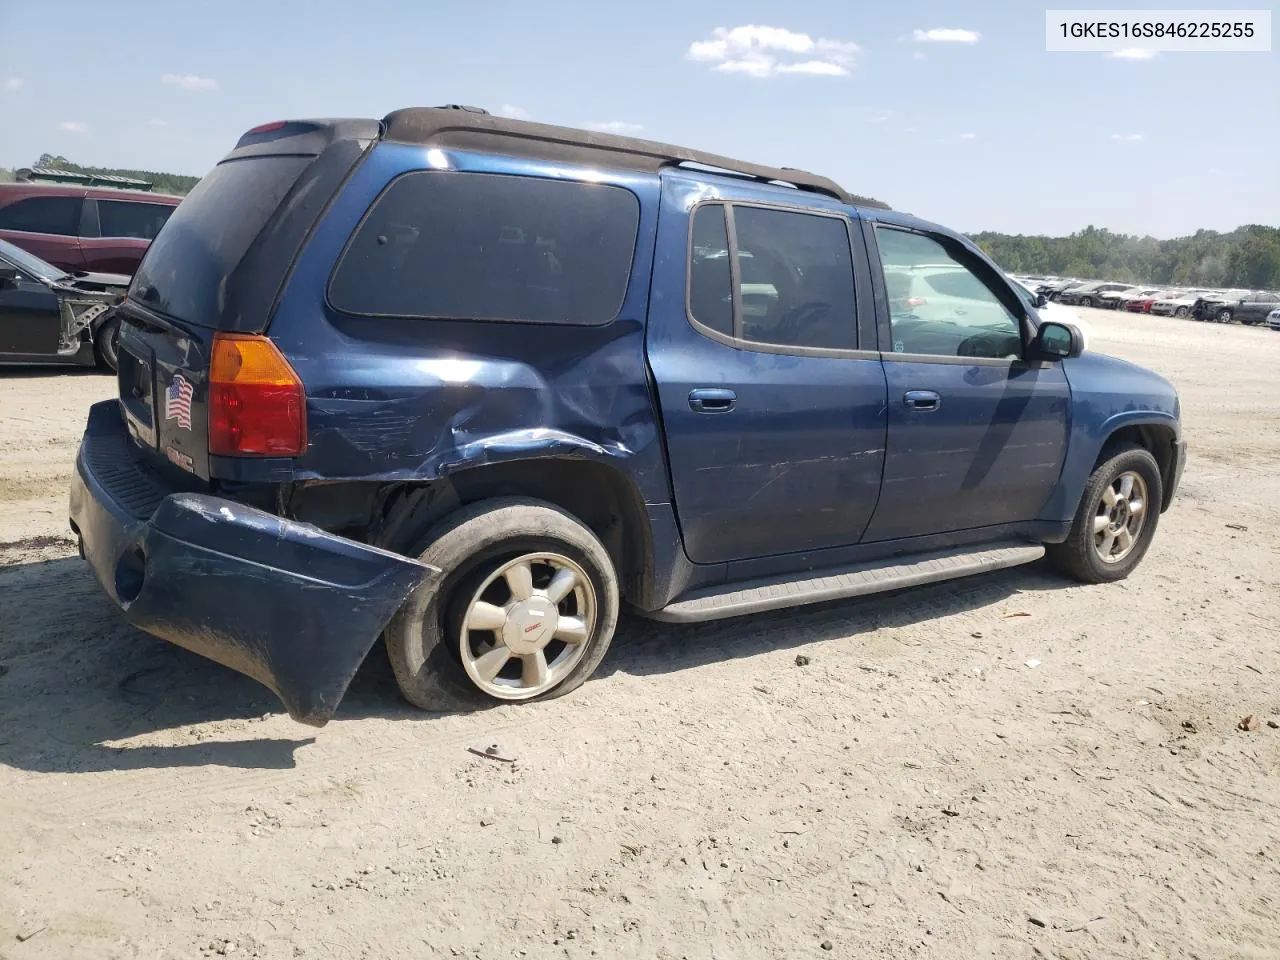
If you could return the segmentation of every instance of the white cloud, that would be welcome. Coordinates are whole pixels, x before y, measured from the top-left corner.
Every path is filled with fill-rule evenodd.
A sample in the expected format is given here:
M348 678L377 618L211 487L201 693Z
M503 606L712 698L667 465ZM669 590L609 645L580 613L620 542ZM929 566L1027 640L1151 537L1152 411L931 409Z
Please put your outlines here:
M978 42L981 36L979 32L965 29L947 28L936 28L927 30L917 29L913 31L913 39L917 42L957 43L972 44Z
M153 117L148 121L150 126L159 127L168 127L168 122L160 118Z
M20 77L13 76L5 79L4 84L4 88L8 91L17 91L23 88L25 81Z
M586 129L604 133L626 136L634 136L643 131L644 127L638 124L620 121L585 123Z
M890 119L891 115L887 113L881 113L868 117L868 122L875 123L881 123Z
M926 55L920 51L914 51L913 55L913 59L920 61L926 59Z
M1145 48L1126 48L1108 52L1107 58L1139 61L1155 59L1158 55L1157 51Z
M771 26L744 25L731 28L717 27L712 33L712 39L693 42L688 48L686 58L697 62L712 63L717 72L739 73L758 78L789 74L813 76L846 76L852 67L860 48L853 42L821 38L815 39L808 34Z
M525 110L517 106L509 104L502 104L498 110L498 114L503 117L520 120L530 120L530 114Z
M960 138L962 140L973 140L977 138L976 134L971 132L961 133Z
M72 133L84 133L89 129L85 123L77 121L63 121L58 124L58 129L63 132Z
M1117 141L1134 142L1139 142L1145 139L1144 135L1140 133L1131 133L1125 134L1113 133L1110 138Z
M164 75L160 78L161 82L167 85L177 86L181 89L189 91L209 91L216 90L218 85L214 79L191 74L176 74L170 73Z

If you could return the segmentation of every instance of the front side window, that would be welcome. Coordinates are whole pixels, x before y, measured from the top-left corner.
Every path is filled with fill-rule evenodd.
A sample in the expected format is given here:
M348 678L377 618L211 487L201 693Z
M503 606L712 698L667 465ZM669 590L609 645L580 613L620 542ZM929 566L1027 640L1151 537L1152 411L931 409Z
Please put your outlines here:
M857 349L852 255L844 218L739 204L716 203L699 206L693 214L689 271L689 312L696 324L750 344L825 350ZM730 268L729 221L733 226L737 257L737 323L735 328L733 278Z
M98 199L97 203L100 226L100 235L105 238L131 238L153 240L174 210L174 206L142 202Z
M970 267L935 239L919 233L880 226L876 233L890 311L892 351L896 353L952 357L1018 358L1023 353L1020 321Z
M638 229L639 205L635 195L616 186L495 174L420 171L400 176L376 201L352 237L331 279L329 295L335 309L359 315L502 320L574 325L598 325L610 322L619 312L627 289Z
M66 236L75 236L78 232L82 202L80 197L74 196L26 197L0 209L0 229Z

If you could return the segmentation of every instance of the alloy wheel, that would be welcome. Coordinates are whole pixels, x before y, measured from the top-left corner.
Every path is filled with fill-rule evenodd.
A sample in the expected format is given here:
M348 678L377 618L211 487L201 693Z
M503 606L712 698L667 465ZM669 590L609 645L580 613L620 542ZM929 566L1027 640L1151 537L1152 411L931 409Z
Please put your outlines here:
M1095 552L1103 563L1112 564L1121 562L1131 553L1138 541L1146 521L1148 502L1147 484L1135 471L1125 471L1117 476L1103 492L1096 511L1093 526Z
M481 583L467 604L459 633L459 651L463 668L473 683L486 694L502 700L528 700L547 692L562 682L582 660L595 629L598 604L594 586L582 567L567 557L553 553L524 554L499 565Z

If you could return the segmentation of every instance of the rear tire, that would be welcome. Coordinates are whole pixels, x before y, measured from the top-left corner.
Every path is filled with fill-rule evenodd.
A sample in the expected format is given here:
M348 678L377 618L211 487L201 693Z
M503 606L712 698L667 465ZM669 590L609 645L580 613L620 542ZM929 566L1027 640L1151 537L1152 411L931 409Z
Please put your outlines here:
M1087 296L1080 298L1079 305L1083 307L1093 307L1093 302L1092 298Z
M119 317L111 317L99 326L93 335L94 352L99 366L114 373L118 371L118 340L121 323Z
M415 591L391 620L385 632L387 650L400 691L411 704L426 710L472 709L497 702L553 699L575 690L595 671L608 649L616 627L620 603L617 577L607 551L591 530L574 517L549 503L524 498L506 498L477 502L453 513L428 533L419 559L444 571L436 586ZM574 584L562 598L547 599L557 593L556 577ZM526 593L530 609L523 608L518 592ZM509 585L518 580L524 585L518 590ZM545 646L529 650L541 639Z
M1176 308L1175 315L1178 318L1185 319L1188 314L1188 309L1184 306Z
M1228 324L1233 323L1233 313L1229 308L1224 308L1217 313L1216 316L1217 321L1221 323Z
M1159 465L1149 451L1133 443L1114 447L1095 469L1087 484L1067 539L1062 543L1048 545L1046 552L1050 560L1063 572L1084 583L1095 584L1119 581L1127 577L1140 562L1148 549L1157 528L1163 492ZM1140 511L1134 506L1139 497L1142 502ZM1135 526L1134 519L1140 514L1141 524ZM1130 493L1120 496L1126 486Z

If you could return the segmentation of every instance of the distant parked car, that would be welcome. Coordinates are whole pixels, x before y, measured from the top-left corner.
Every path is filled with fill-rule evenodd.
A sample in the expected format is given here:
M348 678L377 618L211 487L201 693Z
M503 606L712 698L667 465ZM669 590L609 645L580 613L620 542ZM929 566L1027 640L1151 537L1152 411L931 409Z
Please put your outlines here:
M1131 288L1130 284L1099 281L1093 281L1061 291L1054 299L1062 303L1091 307L1100 305L1102 294L1114 291L1124 291Z
M149 245L180 201L180 197L102 187L71 186L30 181L0 185L0 237L67 272L88 271L132 275Z
M1125 285L1115 289L1105 290L1098 294L1097 299L1096 306L1102 309L1119 309L1121 298L1137 288L1129 285Z
M1153 301L1150 311L1153 315L1172 316L1179 318L1186 318L1191 315L1196 304L1207 294L1204 290L1174 292L1164 297Z
M1268 324L1271 330L1276 332L1280 332L1280 309L1275 309L1268 316Z
M120 275L80 273L73 276L10 243L0 240L0 364L16 363L27 364L58 363L115 368L119 321L114 315L114 308L125 292L130 278Z
M1280 305L1280 295L1264 291L1253 291L1242 294L1238 299L1226 298L1206 304L1204 310L1207 318L1222 323L1238 322L1249 325L1266 323L1269 313Z
M1157 300L1177 295L1176 291L1165 289L1148 289L1127 295L1122 301L1123 308L1128 312L1151 313L1154 304Z

